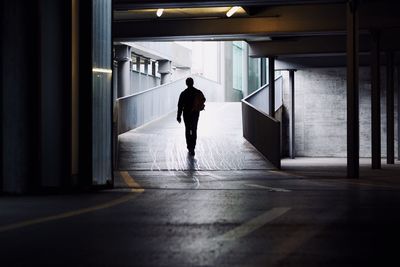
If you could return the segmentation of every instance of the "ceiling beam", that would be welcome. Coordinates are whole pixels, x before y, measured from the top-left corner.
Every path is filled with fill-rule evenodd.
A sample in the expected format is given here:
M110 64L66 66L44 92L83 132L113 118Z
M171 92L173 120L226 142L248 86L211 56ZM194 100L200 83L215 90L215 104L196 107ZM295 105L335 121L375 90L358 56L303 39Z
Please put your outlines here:
M285 0L221 0L175 0L171 1L167 0L114 0L114 10L131 10L135 9L158 8L179 8L202 7L210 7L233 6L260 6L283 5L315 4L326 3L345 3L347 0L293 0L289 1Z
M320 36L304 37L290 38L283 40L264 42L249 42L249 55L252 57L283 56L311 55L332 54L341 54L346 52L346 36L342 35L336 36ZM362 36L360 39L360 52L369 51L369 36Z
M346 35L339 35L337 36L319 36L305 37L289 38L282 40L259 42L249 42L249 55L252 57L285 56L307 55L334 54L342 53L346 51ZM365 46L365 43L369 44L369 42L364 42L360 40L360 46ZM370 48L360 47L360 52Z
M318 56L322 54L346 54L346 35L335 35L333 36L310 36L304 37L286 38L277 40L257 42L249 42L249 56L254 57L283 56L297 56L299 55ZM382 32L380 42L382 51L400 51L400 39L396 37L400 35L400 28L398 29L391 29ZM371 43L371 38L369 34L364 34L360 36L359 43L359 49L360 53L365 53L370 51Z
M244 39L248 36L295 36L322 35L345 34L346 29L345 10L345 4L326 4L320 5L278 6L270 7L262 12L262 16L241 18L186 19L160 19L144 20L114 21L113 26L113 32L115 40L122 41L134 41L140 39L162 40L166 38L206 39L210 36L216 38L219 36L226 37L239 36ZM400 9L400 4L386 5L374 2L364 4L362 9L360 9L360 29L365 32L375 29L400 28L400 19L396 11Z
M272 7L263 13L263 17L237 18L199 19L156 20L140 21L115 21L113 25L113 30L114 38L118 40L135 40L135 38L160 38L170 36L178 37L181 36L206 36L211 35L215 36L234 35L257 35L280 36L291 35L295 34L300 35L306 35L324 33L344 33L345 29L345 5L337 4L333 5L292 6Z
M304 56L284 58L277 58L275 62L275 69L278 70L301 69L310 68L325 68L342 67L346 67L347 64L346 59L346 55L329 55L322 57L314 57ZM359 63L360 67L370 67L370 58L368 54L363 54L359 56ZM386 55L384 52L381 56L381 66L385 66ZM395 64L398 65L400 64L400 58L398 55L395 59Z

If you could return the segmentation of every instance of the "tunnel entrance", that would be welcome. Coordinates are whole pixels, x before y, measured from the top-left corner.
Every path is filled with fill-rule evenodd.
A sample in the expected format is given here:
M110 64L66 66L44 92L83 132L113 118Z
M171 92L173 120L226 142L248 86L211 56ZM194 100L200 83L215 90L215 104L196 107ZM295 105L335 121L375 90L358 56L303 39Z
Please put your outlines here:
M197 28L193 28L193 36L189 31L185 35L173 33L174 29L180 30L169 25L176 17L182 20L197 18L204 18L204 15L225 18L229 8L205 8L206 10L189 7L168 10L168 18L159 20L160 26L165 24L171 34L161 36L155 28L148 28L147 32L142 32L147 26L141 24L152 23L152 11L137 7L127 11L124 7L116 5L114 9L113 26L114 63L113 72L114 117L113 138L113 172L142 170L153 171L182 171L262 169L276 169L270 162L248 142L243 137L242 109L240 101L245 97L262 88L267 84L269 75L267 70L268 62L266 58L251 58L246 41L253 40L261 41L270 40L269 36L262 36L257 33L239 34L214 33L210 28L200 35ZM176 123L176 106L179 94L166 92L171 90L167 85L189 76L194 76L195 86L204 92L207 99L206 110L201 113L198 129L198 140L195 158L187 157L184 126ZM217 49L203 49L200 56L203 57L202 70L187 72L189 56L185 53L174 53L169 57L164 55L178 42L194 43L207 42L212 46L218 42ZM240 17L249 16L244 9L240 7L235 16ZM175 91L180 92L186 88L182 83L177 82ZM132 20L139 24L134 27L125 28ZM168 41L170 46L159 49ZM222 93L213 87L222 87ZM127 30L135 33L126 35ZM133 114L135 118L125 119ZM160 95L155 101L155 93ZM193 55L197 61L199 55ZM216 74L210 74L214 68ZM156 53L148 52L156 49ZM211 79L215 84L209 84Z
M251 93L259 89L266 80L265 60L249 58L246 42L239 41L188 42L189 36L187 42L158 42L114 42L114 95L116 95L114 113L114 147L115 154L114 171L117 178L114 183L117 187L125 185L118 180L119 172L166 171L171 174L180 173L184 175L194 176L203 171L262 170L276 169L273 165L267 160L247 141L243 137L243 131L241 99ZM200 112L195 156L191 158L186 147L184 123L178 124L176 120L176 113L179 94L186 88L185 79L190 76L194 79L194 87L200 89L207 99L205 110ZM172 56L178 51L188 56ZM196 47L188 51L188 47Z
M118 136L171 112L171 105L176 108L177 97L184 86L180 86L170 95L171 90L165 87L156 89L157 83L145 90L135 91L134 85L154 82L149 76L159 77L161 85L165 86L172 82L170 68L175 67L182 71L176 81L185 79L184 69L188 67L184 61L188 58L186 54L176 53L172 59L164 56L162 51L153 58L143 51L133 56L130 50L123 48L135 42L150 42L153 47L165 42L206 41L211 43L224 41L215 55L208 50L204 50L205 62L213 62L220 57L219 51L224 50L226 56L223 69L220 60L206 66L201 73L189 73L192 75L197 74L196 83L199 89L213 91L210 86L202 86L198 78L202 76L202 84L211 78L204 75L212 65L219 66L215 81L230 89L222 92L222 98L206 91L207 102L239 101L243 98L267 83L266 58L250 58L246 42L255 41L267 41L271 38L249 28L240 27L230 33L230 20L226 20L229 5L225 7L215 6L196 8L188 6L183 7L173 2L162 18L155 22L153 10L148 10L142 6L134 6L136 2L123 3L119 1L96 1L79 8L79 13L87 22L87 29L81 29L79 35L80 55L86 55L79 58L79 73L79 97L75 97L79 104L79 120L75 120L75 132L80 132L74 140L77 153L73 157L74 162L79 168L79 182L86 186L96 185L114 185L114 172L122 169L141 168L133 163L132 159L142 161L138 154L134 143L131 150L120 150ZM243 148L238 148L237 152L232 152L235 145L223 144L224 151L217 157L214 151L205 151L204 147L212 146L213 142L209 140L202 146L204 151L196 155L211 153L211 161L197 162L194 168L222 168L231 169L248 168L245 163ZM157 163L149 169L183 169L182 162L168 155L162 165ZM251 15L243 8L239 8L235 14L236 18L250 19ZM230 135L232 131L238 136L242 135L241 127L221 133L225 137ZM185 22L202 23L197 27L184 27ZM225 118L213 123L224 129ZM240 104L237 104L236 118L240 124ZM252 78L256 72L260 73L256 83L252 83ZM134 119L127 121L123 120L132 113L136 115ZM86 18L83 15L86 9L93 15ZM159 94L158 101L148 100L154 98L154 94ZM258 122L254 122L251 128L256 129ZM86 30L90 31L92 35L85 35ZM234 73L246 73L240 77ZM171 65L176 58L177 65ZM202 118L199 127L200 132L202 127ZM136 70L136 80L132 74ZM249 114L246 118L256 118ZM144 158L153 156L142 154ZM228 140L223 137L217 137L221 140ZM274 149L277 155L280 149ZM178 23L177 28L172 23ZM207 109L204 113L212 112ZM274 139L276 144L281 142ZM136 134L140 134L141 127ZM263 125L259 120L258 125Z
M159 171L270 169L280 168L280 134L279 121L275 117L275 109L270 113L265 111L268 107L267 85L270 75L274 79L275 73L267 73L269 64L266 57L253 58L249 56L249 41L267 41L271 38L249 29L241 29L237 33L229 34L225 18L233 16L229 12L230 6L223 7L219 4L201 7L173 4L164 10L155 10L153 6L146 7L132 3L122 5L114 5L113 28L114 64L113 72L115 105L114 110L114 172L138 170ZM184 126L176 123L176 107L180 92L185 90L184 79L191 76L195 79L195 87L203 91L207 99L205 111L201 112L198 128L198 140L195 158L187 157ZM272 140L274 153L279 156L270 161L264 151L269 149L269 141L262 140L256 132L264 122L264 116L273 121L274 135L267 134L267 138ZM243 124L241 100L259 90L264 90L253 98L254 103L243 102L248 106L244 118L253 121ZM245 8L239 7L234 12L236 18L248 18L250 13ZM188 28L180 24L184 21L201 22L201 26ZM266 106L256 111L262 118L256 122L254 116L249 114L259 105ZM188 52L178 46L202 47L201 51L194 49ZM221 28L206 27L209 19L216 22ZM248 142L249 133L253 133L251 142L255 147ZM153 16L157 13L158 19ZM256 146L261 144L262 149ZM176 28L174 22L179 24Z

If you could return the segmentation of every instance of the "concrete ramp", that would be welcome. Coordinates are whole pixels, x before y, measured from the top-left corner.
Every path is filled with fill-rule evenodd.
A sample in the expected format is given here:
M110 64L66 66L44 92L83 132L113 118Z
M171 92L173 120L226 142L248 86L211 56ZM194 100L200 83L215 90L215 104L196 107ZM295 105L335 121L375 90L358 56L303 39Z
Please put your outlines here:
M168 114L160 119L120 135L119 140L118 170L178 171L191 170L251 170L274 169L271 163L266 160L259 152L242 137L241 103L206 103L205 111L201 111L198 128L198 136L196 148L196 154L194 158L188 156L185 139L184 123L177 124L175 112Z

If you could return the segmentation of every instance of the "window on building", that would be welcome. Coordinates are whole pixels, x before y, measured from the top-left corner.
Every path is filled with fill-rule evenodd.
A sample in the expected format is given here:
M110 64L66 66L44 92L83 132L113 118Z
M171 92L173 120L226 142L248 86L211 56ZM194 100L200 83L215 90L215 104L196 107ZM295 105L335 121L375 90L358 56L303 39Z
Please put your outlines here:
M160 78L161 76L162 75L158 72L159 66L159 65L158 61L156 61L155 66L155 76Z
M131 66L131 70L134 71L138 71L137 66L137 58L134 54L134 56L132 56L131 60L131 64L130 64Z
M249 60L248 67L249 65L248 82L248 92L249 94L255 91L261 87L261 59L257 58L250 58L249 56Z
M155 64L156 66L156 61L152 60L150 60L149 65L148 74L154 76L155 76L156 67Z
M147 66L146 66L148 61L144 58L141 57L140 60L140 72L146 74L147 74Z
M241 41L234 41L233 44L232 50L233 54L232 57L233 77L233 87L234 89L242 91L243 68L242 63L243 43L242 41Z

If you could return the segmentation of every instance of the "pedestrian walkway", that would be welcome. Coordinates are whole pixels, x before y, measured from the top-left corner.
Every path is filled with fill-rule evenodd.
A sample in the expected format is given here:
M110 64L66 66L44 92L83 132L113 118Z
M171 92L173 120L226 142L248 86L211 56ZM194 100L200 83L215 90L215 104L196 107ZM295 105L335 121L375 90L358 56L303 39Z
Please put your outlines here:
M205 111L201 111L198 127L198 137L196 149L196 155L193 159L188 155L185 142L184 123L178 124L176 120L176 113L172 113L158 120L123 134L119 135L119 154L118 166L119 170L138 170L157 171L166 170L170 171L201 170L216 170L221 171L226 170L265 170L274 168L257 150L242 137L241 103L206 103Z

